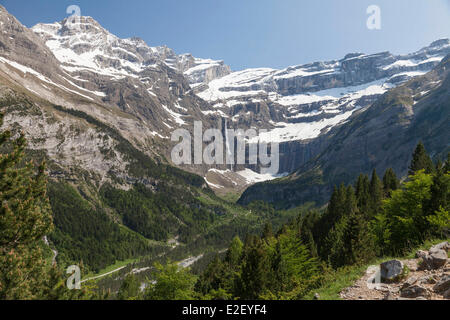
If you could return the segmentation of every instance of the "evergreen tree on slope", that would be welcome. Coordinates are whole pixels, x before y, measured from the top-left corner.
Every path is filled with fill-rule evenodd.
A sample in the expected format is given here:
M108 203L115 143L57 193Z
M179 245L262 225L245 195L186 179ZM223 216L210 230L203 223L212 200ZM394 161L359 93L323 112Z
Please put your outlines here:
M43 242L42 238L52 230L52 216L46 192L45 164L40 165L36 170L32 163L23 164L24 151L26 144L24 136L13 139L9 131L0 132L0 145L3 150L9 150L8 154L0 154L0 199L1 203L0 212L0 299L41 299L46 287L46 271L48 270L41 247ZM0 127L3 123L3 115L0 115Z
M425 173L429 174L433 172L434 171L434 167L433 163L431 159L427 153L425 148L422 142L419 142L413 154L413 156L409 169L409 175L413 175L419 171L421 170L425 170Z

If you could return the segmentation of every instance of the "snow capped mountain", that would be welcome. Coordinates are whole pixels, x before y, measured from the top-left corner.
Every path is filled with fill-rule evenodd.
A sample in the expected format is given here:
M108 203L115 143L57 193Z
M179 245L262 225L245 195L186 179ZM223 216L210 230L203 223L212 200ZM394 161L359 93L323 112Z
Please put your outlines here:
M110 33L91 17L81 17L73 21L69 19L51 24L38 24L31 29L43 38L47 46L51 49L66 71L70 72L79 71L90 71L114 78L122 78L126 76L138 78L140 73L147 69L157 69L162 64L186 75L192 84L206 83L217 77L230 72L229 67L224 65L223 61L194 58L191 54L178 55L171 49L164 46L150 47L140 38L121 39Z
M395 56L387 52L370 55L357 53L348 55L341 60L314 63L291 67L281 70L266 68L250 69L236 72L212 81L197 92L198 96L212 103L216 109L230 116L234 122L239 122L244 117L250 119L255 105L266 104L277 116L264 119L266 123L272 125L271 131L260 136L259 139L268 141L283 142L314 139L332 127L345 121L358 109L368 106L378 96L390 89L414 77L425 74L438 64L450 51L450 43L448 39L435 41L429 46L411 54Z
M169 131L178 126L188 126L194 119L198 120L204 117L213 119L222 118L229 119L228 126L241 129L256 128L269 130L250 140L254 143L260 141L284 143L299 142L302 149L305 142L314 140L338 125L345 123L358 110L370 106L380 95L413 77L423 75L437 65L450 50L449 40L440 40L414 53L396 56L386 52L369 55L358 53L348 54L342 59L288 67L284 69L258 68L231 72L230 68L221 61L197 58L189 54L178 55L166 46L150 47L140 38L121 39L111 34L90 17L82 17L75 26L67 19L58 23L37 25L31 29L42 38L61 63L62 68L76 78L92 82L92 74L103 77L109 82L133 79L134 90L130 88L133 99L122 97L118 102L131 112L150 99L157 100L161 103L161 116L150 120L153 133L163 139L169 139ZM188 93L190 89L200 98L209 103L200 107L201 114L192 111L192 101L180 104L178 96ZM309 158L303 155L301 160L289 160L287 165L281 160L281 172L288 172ZM174 97L173 83L179 82L182 75L190 88L177 89ZM299 151L289 143L289 149L282 157ZM118 88L110 89L106 91L106 101ZM133 91L141 91L142 99L134 99ZM188 122L187 115L192 119Z
M369 174L375 169L379 173L391 168L398 173L398 177L407 177L413 151L419 141L423 142L434 159L445 159L450 151L450 132L449 128L450 114L450 53L435 68L423 76L408 81L390 90L379 98L367 108L356 113L345 123L309 143L309 147L299 148L297 153L292 149L284 150L291 158L308 153L313 153L286 178L271 183L254 185L245 191L239 202L244 205L260 199L282 208L293 207L313 199L318 204L326 204L335 185L353 183L360 173ZM297 166L302 161L296 161Z
M82 17L77 25L71 25L67 19L54 24L40 24L31 29L25 27L4 9L0 5L0 80L4 83L18 88L33 99L43 99L46 105L56 105L83 112L111 126L140 150L157 159L170 159L170 153L173 145L170 141L171 132L180 127L190 129L194 120L198 120L211 127L219 121L216 115L205 115L211 108L209 104L195 95L192 91L188 79L182 73L203 64L204 73L192 71L190 72L198 78L194 81L208 81L221 72L217 68L227 68L223 63L210 60L197 59L189 55L177 56L172 50L165 47L151 47L139 38L121 39L113 35L100 26L93 18ZM63 130L54 130L52 122L47 123L47 118L42 119L20 114L10 118L19 123L39 123L42 132L31 126L24 131L42 137L42 141L58 140L61 136L52 136L56 132L66 132L66 136L76 136L78 132L72 130L70 125ZM71 165L73 161L86 161L91 164L108 163L101 153L102 144L86 153L74 151L62 144L55 144L51 153L59 155L67 161L67 165ZM194 168L190 171L201 172L202 168ZM44 148L48 147L37 144L34 148ZM103 174L109 170L101 169ZM65 140L69 145L69 138Z
M448 39L439 40L413 54L393 55L387 52L369 55L358 53L349 54L342 59L288 67L284 69L256 68L232 72L223 61L198 58L188 54L177 54L166 46L150 46L138 37L122 39L110 33L91 17L81 17L75 23L69 19L50 24L39 24L28 30L0 6L0 75L18 83L32 94L56 104L85 112L118 129L125 137L150 154L170 159L170 152L174 144L170 141L171 132L180 126L192 131L194 121L202 121L205 128L267 129L252 141L280 142L280 173L292 172L320 151L323 145L321 139L332 129L350 120L357 110L368 108L380 95L414 77L425 74L438 64L450 51L450 43ZM216 172L206 166L199 168L185 168L205 176L217 186L220 179L228 179L232 188L236 181L243 184L270 179L248 170L258 171L258 167L235 166L235 172L228 172L225 166Z
M69 19L50 24L38 24L32 28L33 32L41 38L57 59L65 74L70 76L76 86L98 93L103 103L114 106L143 120L143 125L150 128L152 137L166 140L170 139L170 132L181 126L188 126L195 120L201 120L208 123L207 117L215 121L218 116L211 108L209 104L199 98L191 91L191 87L204 85L216 78L230 73L230 68L221 61L197 58L189 54L178 55L171 49L165 46L151 47L138 37L122 39L110 33L91 17L81 17L73 21Z
M212 115L231 118L234 126L261 127L272 130L259 138L266 141L283 142L313 139L349 118L356 110L368 106L377 96L415 76L423 75L437 65L450 50L449 40L440 40L412 54L395 56L387 52L370 55L357 53L348 55L342 59L289 67L281 70L266 68L249 69L233 72L221 61L196 58L189 54L178 55L172 50L164 46L150 47L140 38L121 39L111 34L90 17L82 17L75 23L68 19L52 24L39 24L31 29L42 38L60 62L63 69L81 79L86 79L83 74L90 72L116 80L131 77L144 84L149 95L160 96L158 79L148 73L158 72L167 67L184 76L199 97L210 103L214 109L202 110L203 115ZM181 125L185 123L173 104L162 101L164 108L175 123ZM256 114L262 107L269 110L266 117Z
M222 77L231 73L231 70L229 66L225 65L223 61L219 61L210 59L206 59L196 58L189 54L185 54L178 56L179 59L178 68L188 79L190 83L193 88L197 87L203 84L207 84L216 79Z

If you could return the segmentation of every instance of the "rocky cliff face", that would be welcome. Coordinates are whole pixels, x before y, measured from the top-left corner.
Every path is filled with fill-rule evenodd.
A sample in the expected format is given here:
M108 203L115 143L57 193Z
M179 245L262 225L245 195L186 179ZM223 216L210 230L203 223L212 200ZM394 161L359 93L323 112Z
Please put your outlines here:
M255 200L265 200L282 207L294 206L313 199L320 203L327 201L334 184L353 182L359 173L369 173L375 168L380 175L390 166L401 176L405 176L413 151L419 140L423 141L427 149L435 159L444 159L449 151L450 131L448 125L450 118L450 54L433 70L423 76L412 79L402 85L387 92L369 107L358 111L344 124L334 128L324 136L325 142L324 149L314 158L298 169L291 176L265 184L258 184L247 189L240 200L241 203L248 203Z
M221 61L196 58L189 54L178 55L166 47L150 47L138 38L120 39L112 35L91 18L83 17L77 26L68 26L68 20L48 25L38 25L32 28L45 42L61 63L65 71L91 83L94 77L106 77L104 102L118 106L121 110L139 116L143 115L159 138L168 140L170 130L179 125L187 126L195 120L202 120L212 127L222 128L220 118L226 118L228 128L244 129L253 128L270 130L258 138L265 141L281 143L280 173L291 172L318 154L326 145L321 137L333 127L346 121L354 112L371 104L383 93L415 76L422 75L433 68L450 50L449 40L438 41L412 54L400 56L384 53L371 55L349 54L341 60L314 63L277 70L268 68L252 69L234 72ZM125 78L133 79L133 88L112 84ZM165 120L167 111L158 116L157 106L158 102L169 109L169 120ZM210 104L204 104L195 100L193 93ZM208 168L187 168L202 173ZM160 79L160 74L169 76L165 79ZM168 150L161 151L167 158ZM181 97L186 103L177 102Z
M170 152L174 143L170 142L171 132L181 127L191 130L194 120L202 121L207 126L213 127L220 123L220 117L207 113L212 111L210 105L195 95L191 89L190 78L183 74L197 67L192 73L196 78L192 82L201 81L206 82L227 72L228 68L221 62L193 58L189 55L178 56L168 47L150 47L139 38L119 39L104 29L91 17L82 17L75 25L67 19L58 23L37 25L31 30L23 26L3 8L0 8L0 21L2 25L0 36L0 70L6 82L16 84L32 96L44 99L51 103L84 112L103 122L107 123L116 129L136 147L153 157L170 159ZM189 169L202 173L203 167Z
M387 53L368 55L356 53L337 60L290 67L280 70L265 68L251 69L233 72L223 61L196 58L189 54L177 54L166 46L152 47L139 38L121 39L111 34L92 18L82 17L74 23L68 19L52 24L38 24L30 30L24 27L2 7L0 13L2 28L0 36L0 70L7 82L16 83L31 95L44 99L51 103L82 111L114 127L137 148L155 158L164 158L170 162L170 153L175 143L170 141L171 132L181 127L192 131L194 120L202 121L204 128L223 128L247 129L252 128L269 130L252 141L280 142L280 173L290 173L321 153L328 145L330 131L347 121L360 110L368 107L387 91L427 72L437 65L450 50L449 40L440 40L412 54L398 56ZM239 166L234 168L238 175L231 185L249 180L245 169L259 170L257 166ZM183 168L206 176L211 166L184 166ZM213 166L223 171L231 167ZM258 180L271 178L260 176Z
M450 52L450 41L445 39L437 41L415 53L397 56L387 52L370 55L357 53L347 55L343 59L325 62L319 62L278 70L267 68L251 69L235 72L196 88L197 95L213 104L214 108L229 119L229 126L236 128L247 128L251 127L269 129L268 133L259 135L259 139L269 142L277 142L281 144L280 172L291 172L324 150L327 133L333 128L349 120L354 113L371 105L383 94L415 77L423 75L438 65L443 58Z
M177 65L179 70L187 77L190 83L192 88L195 88L202 85L205 85L216 79L223 77L231 73L231 70L229 66L225 65L223 61L218 61L210 59L206 59L196 58L189 54L185 54L178 56L177 61L179 61Z

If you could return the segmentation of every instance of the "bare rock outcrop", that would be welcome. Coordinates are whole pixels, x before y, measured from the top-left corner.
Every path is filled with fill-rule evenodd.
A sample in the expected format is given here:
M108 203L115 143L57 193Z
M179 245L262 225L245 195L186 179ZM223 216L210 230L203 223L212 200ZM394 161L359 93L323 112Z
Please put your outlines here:
M450 272L447 262L447 253L449 249L449 242L443 242L432 247L427 251L417 251L415 259L403 260L392 260L384 262L378 266L373 266L369 267L365 275L352 286L343 290L340 294L341 298L345 300L439 300L450 299Z

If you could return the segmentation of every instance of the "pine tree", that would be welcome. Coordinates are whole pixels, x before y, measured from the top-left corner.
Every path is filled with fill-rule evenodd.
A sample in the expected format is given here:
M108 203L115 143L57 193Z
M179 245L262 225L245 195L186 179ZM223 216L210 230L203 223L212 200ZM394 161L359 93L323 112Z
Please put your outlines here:
M207 267L200 276L197 281L195 285L195 290L203 295L207 295L212 291L216 291L224 289L231 292L233 288L233 278L226 272L231 270L221 260L217 254L213 260L209 263Z
M420 141L417 146L413 154L413 158L410 165L409 170L409 175L413 175L419 171L421 170L425 170L425 173L431 173L434 171L434 167L433 163L431 159L427 153L425 148L422 142Z
M346 222L343 233L343 255L345 260L345 264L351 264L355 263L356 254L357 248L355 244L359 243L361 218L358 210L357 201L354 190L350 185L347 189L346 206L347 213Z
M368 176L366 175L361 174L358 178L356 185L356 196L359 210L364 213L369 215L370 201L370 184Z
M447 156L447 158L444 164L443 171L444 169L444 173L450 173L450 151Z
M372 178L371 178L369 191L370 195L370 213L371 217L375 216L380 210L382 205L383 195L383 186L379 178L375 169L374 169L372 174Z
M237 268L235 267L239 266L243 248L243 244L237 235L232 241L230 246L226 254L225 261L233 268Z
M288 281L289 277L288 270L282 254L281 245L278 240L275 247L275 252L272 261L271 272L273 275L273 283L270 284L270 286L275 292L279 292L285 289L285 286Z
M430 188L430 199L426 199L423 205L424 214L427 216L431 216L435 215L443 210L446 211L450 211L450 175L444 173L444 168L440 162L436 167L436 172L433 177L433 182Z
M41 298L46 287L48 267L45 262L41 248L43 236L48 234L52 228L52 217L48 199L46 193L46 185L45 164L40 165L36 170L31 162L22 164L26 142L23 134L16 139L11 138L11 134L8 130L0 134L0 145L11 150L9 153L0 155L0 199L1 203L0 214L0 299L34 299ZM0 127L3 122L2 114L0 120Z
M318 250L316 242L315 233L315 227L320 219L321 213L316 209L308 211L305 215L299 215L298 220L298 224L300 228L300 234L302 242L307 245L310 250L312 256L316 258L318 257Z
M336 268L347 264L353 261L352 254L351 236L348 231L350 220L357 210L357 202L353 188L350 187L345 189L344 208L345 214L338 220L330 231L327 237L328 243L327 253L329 254L328 259L332 266Z
M265 239L269 239L273 237L273 232L271 223L267 222L264 226L263 232L262 234L262 238Z
M244 263L242 267L242 272L238 287L238 296L243 299L258 299L264 292L267 288L269 271L270 267L269 258L264 248L263 242L258 238L250 247L246 247L244 255Z
M133 300L137 299L140 293L140 284L138 280L134 274L128 274L122 283L117 296L119 300Z
M333 245L334 241L329 236L332 229L336 224L345 214L345 205L347 194L347 190L344 184L341 184L338 189L335 185L335 187L326 212L320 221L315 229L315 233L317 236L318 241L317 243L319 254L321 258L326 260L329 254L330 250Z
M329 263L335 268L354 264L358 262L364 262L370 260L373 256L372 244L371 237L368 230L368 223L364 214L359 211L354 190L350 185L347 189L347 193L345 207L347 212L336 224L328 236L329 242L332 244L329 250Z
M391 193L399 188L400 184L400 183L393 169L392 168L388 168L385 173L383 177L383 186L385 197L390 197Z

